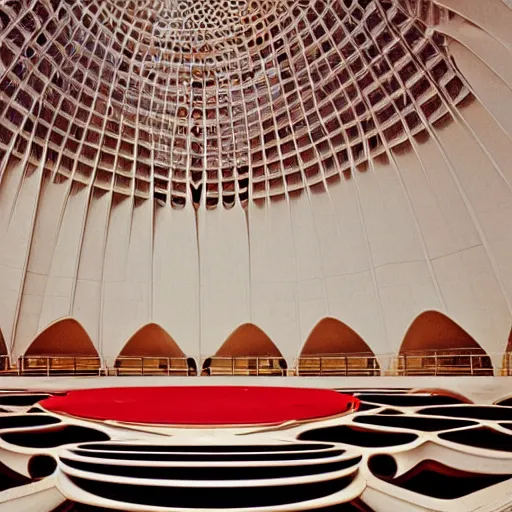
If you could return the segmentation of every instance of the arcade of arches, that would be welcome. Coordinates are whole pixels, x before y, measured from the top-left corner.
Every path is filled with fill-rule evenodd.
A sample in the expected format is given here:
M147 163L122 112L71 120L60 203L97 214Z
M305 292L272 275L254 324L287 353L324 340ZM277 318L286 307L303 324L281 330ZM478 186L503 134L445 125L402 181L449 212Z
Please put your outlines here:
M288 375L311 376L375 376L383 374L392 375L493 375L493 371L512 376L512 330L509 337L507 350L503 360L503 367L494 369L489 356L473 337L448 317L437 311L425 311L413 321L406 332L398 354L388 370L381 368L378 358L361 336L347 325L336 319L328 317L320 320L310 333L293 365L286 361L278 348L267 334L254 324L246 323L236 328L214 354L199 362L186 355L171 335L160 326L153 323L143 326L127 340L113 364L105 364L88 334L77 320L65 318L50 325L35 338L20 359L13 363L8 356L8 349L0 332L0 349L2 353L0 372L4 374L43 375L198 375L240 375L283 376Z

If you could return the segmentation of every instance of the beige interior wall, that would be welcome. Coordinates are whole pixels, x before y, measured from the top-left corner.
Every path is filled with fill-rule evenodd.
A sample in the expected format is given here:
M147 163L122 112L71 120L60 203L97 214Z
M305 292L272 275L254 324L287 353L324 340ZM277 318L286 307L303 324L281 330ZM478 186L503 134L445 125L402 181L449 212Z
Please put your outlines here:
M115 188L72 185L24 159L12 158L0 162L0 323L8 350L14 358L28 351L92 351L89 336L61 318L75 317L85 328L101 355L114 360L133 333L152 322L173 333L186 354L201 357L228 352L244 355L265 352L284 355L290 363L298 355L310 332L323 318L332 317L351 326L382 361L397 354L401 341L409 349L435 343L445 347L478 342L499 365L507 344L512 318L512 167L509 160L512 153L512 11L500 0L434 0L458 13L442 25L428 28L448 35L447 51L472 92L472 101L456 108L451 105L446 123L426 124L425 133L387 151L387 157L371 158L366 166L327 182L320 194L306 189L299 194L283 192L279 200L250 202L246 210L237 204L232 210L196 211L189 201L182 211L137 198ZM454 322L425 321L422 312L441 311ZM217 352L218 345L237 325L241 325ZM247 321L259 326L268 336L254 327L243 327ZM154 334L158 345L165 336Z

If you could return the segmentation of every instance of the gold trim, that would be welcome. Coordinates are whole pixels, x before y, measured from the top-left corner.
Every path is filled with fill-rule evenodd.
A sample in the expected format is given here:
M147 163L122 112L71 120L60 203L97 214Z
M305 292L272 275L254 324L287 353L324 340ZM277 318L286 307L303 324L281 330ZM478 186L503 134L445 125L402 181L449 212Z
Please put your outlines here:
M218 424L214 425L176 424L143 423L135 422L128 422L113 420L102 420L91 418L85 418L65 413L56 413L40 407L48 413L80 421L89 422L113 427L122 428L165 436L173 435L160 432L154 432L146 429L171 429L176 430L183 429L206 430L233 429L258 429L236 435L245 435L284 430L306 424L311 423L327 421L342 417L356 412L355 402L352 402L350 409L341 413L329 416L297 420L290 420L280 423L240 424Z

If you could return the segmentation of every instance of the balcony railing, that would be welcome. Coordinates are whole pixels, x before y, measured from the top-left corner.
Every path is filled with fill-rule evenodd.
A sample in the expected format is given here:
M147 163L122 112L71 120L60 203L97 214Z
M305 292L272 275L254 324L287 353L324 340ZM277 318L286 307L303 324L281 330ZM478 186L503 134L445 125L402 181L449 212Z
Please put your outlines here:
M195 373L195 369L189 368L187 358L183 357L176 358L154 357L132 357L125 356L117 358L114 367L108 369L108 375L127 376L135 376L139 375L156 376L186 376L190 374Z
M376 356L366 354L302 356L288 370L284 358L274 357L212 357L207 360L207 368L203 368L200 375L251 376L284 376L288 375L307 376L378 376L382 374L401 376L493 376L493 369L490 356L479 349L458 349L409 352L403 353L396 357L388 356L393 362L389 369L381 372ZM8 355L0 356L0 376L7 376L179 376L196 375L197 371L190 358L140 357L119 357L112 366L106 364L98 357L38 356L24 356L12 363ZM503 365L501 369L497 369L496 374L512 376L512 353L508 352L503 357Z
M3 356L0 356L0 373L2 376L11 375L19 375L18 365L11 365L11 362L9 356L5 355L1 355Z
M397 358L396 372L398 375L409 376L434 376L493 375L493 369L490 357L482 351L477 349L455 349L451 350L441 350L414 352L403 353Z
M503 369L502 374L506 376L512 376L512 352L506 352L504 356L503 365Z
M301 357L297 360L296 369L298 376L380 376L380 370L378 362L376 358L373 354L341 354L337 355L307 356Z
M202 375L210 375L214 376L219 375L233 376L237 375L244 376L286 376L286 366L283 358L275 357L212 357L207 367L203 367Z
M18 358L16 370L9 373L27 376L55 376L64 375L83 376L102 375L102 368L101 359L96 357L76 357L54 356L27 356Z

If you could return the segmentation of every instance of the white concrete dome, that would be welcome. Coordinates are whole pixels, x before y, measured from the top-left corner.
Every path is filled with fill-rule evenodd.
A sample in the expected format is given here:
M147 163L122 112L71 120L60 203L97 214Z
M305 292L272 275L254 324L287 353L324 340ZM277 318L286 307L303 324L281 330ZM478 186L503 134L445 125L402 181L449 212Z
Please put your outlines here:
M322 342L339 343L338 352L372 350L384 370L404 342L414 348L481 345L499 368L512 323L512 12L508 0L214 0L208 1L26 0L0 2L0 327L7 352L13 359L26 353L97 354L112 362L126 345L149 354L187 355L201 360L219 352L226 339L232 355L281 354L291 365L306 345L311 353L328 350Z

